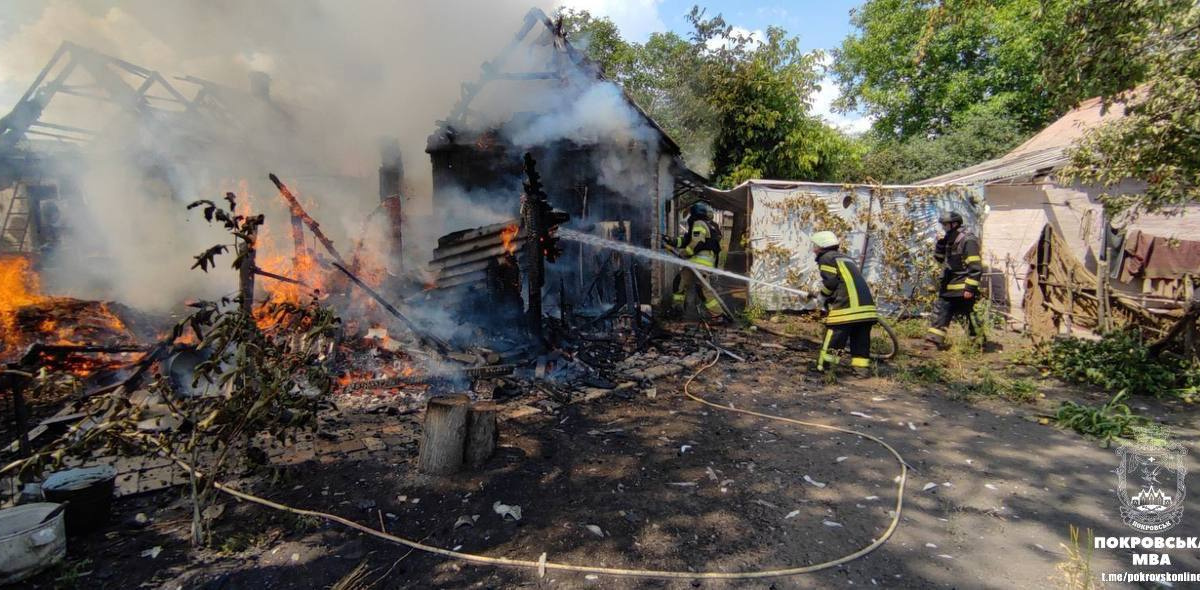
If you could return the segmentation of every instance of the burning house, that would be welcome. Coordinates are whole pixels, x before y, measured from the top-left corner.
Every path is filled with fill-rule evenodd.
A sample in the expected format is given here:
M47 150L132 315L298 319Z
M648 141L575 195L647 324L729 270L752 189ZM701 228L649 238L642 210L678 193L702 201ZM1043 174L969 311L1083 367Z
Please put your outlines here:
M611 82L565 38L560 28L539 9L532 9L508 46L493 60L484 64L479 80L463 84L461 100L428 140L427 149L432 166L434 212L444 218L462 217L461 207L496 211L497 220L485 232L494 246L508 223L506 215L516 219L524 176L523 156L528 153L536 162L549 204L568 215L572 229L649 248L659 248L659 235L675 233L673 198L699 176L684 167L679 146L616 84ZM660 264L630 263L579 244L566 244L557 262L548 269L546 298L551 307L569 306L578 310L625 301L629 292L640 305L660 302L670 272ZM444 286L477 285L487 277L481 258L469 256L437 265ZM478 231L444 237L435 259L466 237L477 237Z
M432 216L406 219L401 205L416 195L406 183L399 141L382 140L380 167L365 174L338 176L338 159L303 160L324 152L288 149L314 136L301 118L274 100L266 75L253 73L249 93L190 75L176 78L65 42L0 125L0 277L0 361L13 368L0 390L12 392L18 447L24 453L44 444L19 406L37 368L74 370L82 395L47 420L79 420L82 407L104 394L154 400L146 392L191 399L213 393L192 376L216 354L196 316L236 315L240 342L254 341L303 363L277 375L311 371L322 378L294 377L285 395L302 398L312 392L363 397L384 396L413 409L446 393L488 400L531 387L568 400L574 387L615 389L616 362L649 342L650 307L669 293L670 266L584 241L559 242L558 230L658 250L661 236L678 233L680 194L698 190L704 180L683 165L679 148L656 123L568 42L557 25L535 8L500 57L484 65L482 79L464 86L462 98L429 138ZM202 290L165 277L223 268L232 259L235 272L214 276ZM422 225L438 225L441 235L430 249ZM317 345L306 341L317 318L323 318ZM93 181L109 167L120 182ZM428 265L412 264L431 251Z
M158 303L180 301L194 285L165 291L160 276L187 266L185 253L212 238L181 230L186 222L183 207L193 199L230 189L240 193L273 195L273 187L265 181L264 166L293 178L296 171L305 171L305 188L326 194L369 193L375 180L367 174L347 175L309 150L279 149L280 145L304 145L303 137L312 136L312 117L272 95L269 75L251 70L247 87L242 89L190 75L172 76L69 42L64 41L0 123L0 255L25 257L43 276L43 286L53 291L136 300L147 285L158 285ZM172 247L156 256L145 256L143 246L128 238L131 233L143 234L145 241Z

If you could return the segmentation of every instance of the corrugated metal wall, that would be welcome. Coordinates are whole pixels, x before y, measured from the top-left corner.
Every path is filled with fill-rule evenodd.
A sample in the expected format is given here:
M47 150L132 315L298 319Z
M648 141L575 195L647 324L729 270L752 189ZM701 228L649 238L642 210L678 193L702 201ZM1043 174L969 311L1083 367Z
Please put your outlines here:
M815 227L822 217L811 212L808 206L788 206L796 203L821 202L830 215L841 219L850 230L842 235L843 248L857 259L861 259L866 235L866 209L873 199L872 211L877 212L884 208L903 212L920 228L916 235L905 236L907 248L932 250L939 230L937 220L942 210L959 211L977 234L982 223L983 209L982 191L977 187L955 187L944 192L928 187L912 187L763 182L750 184L752 203L748 246L754 254L750 274L756 280L814 291L819 285L819 276L811 249L810 235L825 228ZM750 289L751 302L767 310L800 310L815 308L815 301L806 301L778 290L756 285ZM880 244L870 244L864 271L869 282L879 281L882 261ZM897 302L884 300L879 303L885 311L897 310ZM876 188L876 199L871 198L871 188ZM910 285L911 290L925 288L921 285ZM923 196L916 199L910 198L910 192ZM872 224L880 223L872 214ZM878 231L872 231L873 239L877 239Z

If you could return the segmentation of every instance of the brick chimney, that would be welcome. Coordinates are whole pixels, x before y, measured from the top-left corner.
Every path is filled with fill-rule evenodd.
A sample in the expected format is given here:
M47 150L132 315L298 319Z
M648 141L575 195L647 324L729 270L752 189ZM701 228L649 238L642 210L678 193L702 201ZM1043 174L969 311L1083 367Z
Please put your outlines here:
M248 73L250 91L253 96L265 101L270 101L270 86L271 78L266 72L258 71L252 71Z

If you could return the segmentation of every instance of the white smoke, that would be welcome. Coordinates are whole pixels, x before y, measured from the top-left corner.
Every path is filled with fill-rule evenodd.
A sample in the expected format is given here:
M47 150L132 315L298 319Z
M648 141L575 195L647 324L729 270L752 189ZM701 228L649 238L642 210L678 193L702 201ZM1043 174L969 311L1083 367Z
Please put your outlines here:
M578 97L567 105L539 118L526 128L518 131L511 138L514 144L521 146L541 145L563 139L569 139L579 144L595 144L603 142L652 142L656 139L649 127L640 120L640 116L626 99L618 86L610 81L589 84Z
M224 134L246 144L244 151L218 146L175 145L154 148L166 160L186 163L191 175L165 175L171 190L145 182L145 163L126 152L129 144L154 145L155 133L143 129L123 135L117 108L57 97L42 119L112 132L87 151L80 189L91 213L68 215L91 220L67 245L91 255L93 247L103 250L104 272L78 255L64 260L63 272L49 278L78 296L111 297L147 308L164 309L184 298L232 289L232 272L218 288L211 277L189 269L192 255L217 241L220 234L183 209L187 201L200 198L219 199L225 190L246 181L257 210L265 213L273 237L287 241L287 216L265 174L275 172L294 189L345 255L365 218L377 204L378 139L384 136L399 137L405 161L408 229L429 227L431 181L424 142L461 96L461 83L478 79L481 64L493 58L518 29L531 5L552 8L546 0L465 0L405 2L378 0L272 0L240 1L132 0L105 7L83 0L54 0L6 8L6 18L20 26L0 43L0 84L27 86L64 40L158 71L189 98L198 89L175 76L191 75L245 91L250 70L266 71L271 77L271 95L286 126L268 112L234 108L241 117Z

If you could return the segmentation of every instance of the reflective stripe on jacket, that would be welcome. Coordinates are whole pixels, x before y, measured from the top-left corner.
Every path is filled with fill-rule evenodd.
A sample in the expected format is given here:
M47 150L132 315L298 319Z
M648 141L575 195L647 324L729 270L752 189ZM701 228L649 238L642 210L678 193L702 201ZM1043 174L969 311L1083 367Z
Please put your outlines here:
M836 250L829 250L818 256L817 260L822 280L822 294L826 296L826 302L829 308L826 325L834 325L873 321L877 320L878 316L872 294L856 263L849 257Z
M703 219L691 219L689 225L689 230L688 234L678 236L672 245L686 258L706 254L715 262L720 246L708 221Z
M943 272L939 287L939 294L943 297L961 297L964 291L971 291L973 295L978 295L983 268L978 238L960 229L938 240L935 252L935 259L943 265Z

